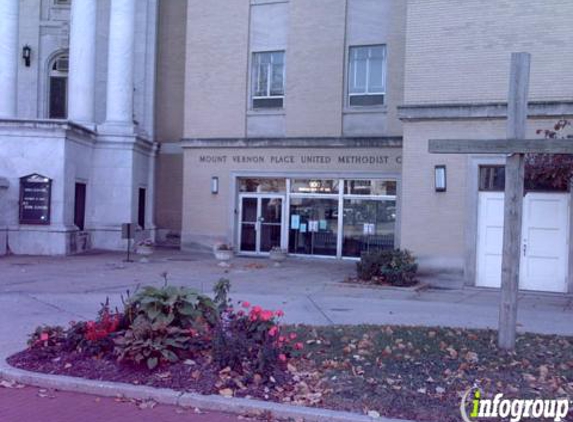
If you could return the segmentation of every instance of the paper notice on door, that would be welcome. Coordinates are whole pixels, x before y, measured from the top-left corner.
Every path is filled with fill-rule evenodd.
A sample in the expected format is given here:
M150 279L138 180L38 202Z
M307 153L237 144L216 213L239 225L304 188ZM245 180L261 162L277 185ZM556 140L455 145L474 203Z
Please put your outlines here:
M307 231L307 224L303 223L301 224L300 225L300 232L302 233L306 233Z
M327 230L327 220L320 220L319 223L319 229L322 230Z
M309 232L318 232L319 230L319 222L316 220L310 220L308 224L308 228Z
M291 229L296 230L298 230L300 227L300 215L291 215Z
M369 223L364 223L363 226L363 234L366 235L374 235L375 233L375 224Z

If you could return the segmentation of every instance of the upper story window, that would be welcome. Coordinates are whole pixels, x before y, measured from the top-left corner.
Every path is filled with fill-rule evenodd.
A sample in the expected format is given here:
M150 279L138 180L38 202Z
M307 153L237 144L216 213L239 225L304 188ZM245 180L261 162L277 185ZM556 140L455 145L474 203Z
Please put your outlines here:
M386 45L373 45L371 46L360 46L350 47L349 54L349 67L348 78L349 82L348 93L349 97L348 104L351 106L375 106L384 104L386 89Z
M71 4L71 0L54 0L54 5L59 6L70 6Z
M59 55L51 63L49 71L49 83L48 87L49 91L48 112L48 117L51 119L67 119L67 97L68 79L69 59L67 55Z
M252 109L265 108L282 108L284 99L285 63L285 51L276 51L274 52L259 52L253 53L252 68Z

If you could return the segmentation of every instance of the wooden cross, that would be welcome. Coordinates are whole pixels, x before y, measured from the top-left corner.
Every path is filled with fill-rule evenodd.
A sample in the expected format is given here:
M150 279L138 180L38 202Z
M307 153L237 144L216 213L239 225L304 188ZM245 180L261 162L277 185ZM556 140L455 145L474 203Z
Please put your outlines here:
M515 348L517 318L517 307L519 283L524 182L524 155L528 153L573 154L573 142L566 140L526 139L526 133L530 64L531 58L529 53L512 53L511 58L511 65L507 114L507 139L479 140L429 140L429 153L452 154L507 154L505 178L504 222L502 268L502 276L498 344L500 348L510 350Z

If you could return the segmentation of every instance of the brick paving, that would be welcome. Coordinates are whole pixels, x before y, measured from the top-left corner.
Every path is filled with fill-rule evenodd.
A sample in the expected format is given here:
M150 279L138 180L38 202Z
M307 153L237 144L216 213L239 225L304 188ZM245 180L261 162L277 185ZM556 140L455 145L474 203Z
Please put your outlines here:
M212 412L197 413L194 409L185 409L177 407L157 404L152 408L152 402L136 403L110 398L99 397L75 393L61 392L28 387L19 389L4 388L0 387L0 422L140 422L236 422L242 419L236 416Z

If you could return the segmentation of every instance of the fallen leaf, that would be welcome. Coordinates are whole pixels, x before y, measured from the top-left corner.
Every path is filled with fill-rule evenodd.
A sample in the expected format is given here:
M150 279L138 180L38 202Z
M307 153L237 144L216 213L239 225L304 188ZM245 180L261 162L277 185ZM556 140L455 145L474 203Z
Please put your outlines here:
M228 388L223 389L219 390L219 394L222 396L227 397L233 397L234 393L232 389Z
M376 418L375 419L380 418L380 413L374 410L369 410L371 411L368 411L367 415L372 418Z

